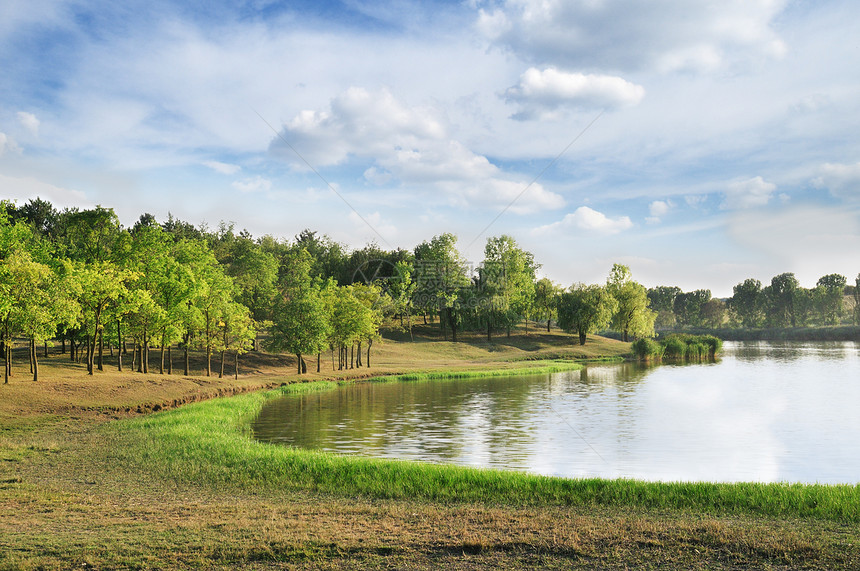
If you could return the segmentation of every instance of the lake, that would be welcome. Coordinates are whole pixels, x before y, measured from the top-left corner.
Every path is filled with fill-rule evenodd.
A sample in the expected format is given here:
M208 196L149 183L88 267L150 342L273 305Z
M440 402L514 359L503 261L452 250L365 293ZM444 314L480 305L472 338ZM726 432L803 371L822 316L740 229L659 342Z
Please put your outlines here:
M338 453L517 470L567 477L617 477L669 481L783 481L813 483L860 483L860 344L852 342L725 342L722 356L716 363L650 366L633 363L591 365L580 371L541 375L460 380L350 384L331 391L279 398L267 403L251 427L256 438L264 441Z

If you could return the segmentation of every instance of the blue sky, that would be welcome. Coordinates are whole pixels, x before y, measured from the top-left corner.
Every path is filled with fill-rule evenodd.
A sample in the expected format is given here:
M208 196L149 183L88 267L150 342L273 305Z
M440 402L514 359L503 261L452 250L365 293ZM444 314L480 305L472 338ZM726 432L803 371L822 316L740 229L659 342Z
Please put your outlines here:
M22 202L38 195L61 207L111 206L128 226L143 212L216 226L222 219L259 235L291 238L307 227L356 248L374 239L380 246L409 248L442 232L454 232L467 259L479 263L487 236L511 234L543 264L541 273L563 284L604 281L613 262L629 264L638 282L731 294L731 287L749 276L767 282L776 274L792 270L808 288L823 274L837 272L853 280L860 268L860 6L856 2L764 0L578 0L267 2L134 2L6 0L0 10L0 196Z

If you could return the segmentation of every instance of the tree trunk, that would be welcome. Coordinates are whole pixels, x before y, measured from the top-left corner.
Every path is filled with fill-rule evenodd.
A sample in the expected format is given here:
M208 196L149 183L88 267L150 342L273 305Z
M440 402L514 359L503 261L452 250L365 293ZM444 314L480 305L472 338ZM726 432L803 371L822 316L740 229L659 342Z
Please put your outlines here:
M98 333L99 342L98 340L98 370L104 371L103 360L103 348L104 344L103 339L103 330L100 330Z
M367 367L370 368L371 364L370 353L373 342L373 340L372 339L368 339L367 356Z
M585 345L586 343L586 333L581 331L579 333L579 341L580 345Z
M547 321L547 331L549 334L550 330L551 322L551 318L548 318Z
M449 324L451 329L452 337L452 342L457 343L457 333L456 324L452 308L447 308L447 315Z
M234 358L234 379L236 380L238 379L239 369L238 370L239 362L239 352L240 351L236 350Z
M35 354L35 348L33 339L31 337L28 344L28 352L30 371L31 375L33 372L33 362Z
M297 374L300 375L302 374L302 360L301 355L300 353L296 353L297 361Z
M317 358L317 372L318 374L321 370L321 351L318 351Z
M303 358L300 358L301 369L301 373L304 374L308 373L307 372L307 367L306 363Z
M94 347L95 339L88 334L86 339L87 351L86 361L88 374L92 376L94 373L94 366L93 362L92 357L94 351Z
M207 377L211 376L211 345L207 344L206 351L206 375Z
M349 368L352 369L354 368L354 360L355 346L353 343L350 347L350 364Z
M64 336L61 340L61 354L65 354L66 352L66 339Z
M357 347L357 352L356 365L359 369L362 365L362 342L358 340Z
M171 375L173 374L172 360L172 356L171 345L167 345L167 354L168 370L168 374Z
M220 359L220 363L219 378L223 378L224 371L225 357L225 350L221 349Z
M143 365L143 342L135 342L135 353L137 357L137 372L140 373L144 372Z
M33 356L32 355L33 365L33 381L36 382L38 381L38 357L35 342L35 340L32 340Z
M123 342L121 330L121 322L117 319L117 336L118 348L117 353L118 367L118 371L122 372L123 368L122 364L123 350L124 342Z
M143 365L143 372L147 374L149 373L149 340L148 335L146 329L144 329L142 340L141 351L141 358Z
M186 334L185 338L184 357L184 375L187 376L189 375L189 352L190 334Z

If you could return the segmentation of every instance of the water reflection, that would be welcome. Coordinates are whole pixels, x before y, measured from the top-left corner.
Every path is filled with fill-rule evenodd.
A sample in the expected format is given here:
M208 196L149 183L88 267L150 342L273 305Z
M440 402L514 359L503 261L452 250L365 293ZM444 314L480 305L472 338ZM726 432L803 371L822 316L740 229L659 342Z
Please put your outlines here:
M717 363L686 366L647 366L633 363L594 365L584 370L540 376L451 381L355 384L329 392L278 399L266 406L253 427L257 439L341 453L523 470L550 475L620 477L666 480L860 482L860 414L860 347L853 343L726 343L725 356Z

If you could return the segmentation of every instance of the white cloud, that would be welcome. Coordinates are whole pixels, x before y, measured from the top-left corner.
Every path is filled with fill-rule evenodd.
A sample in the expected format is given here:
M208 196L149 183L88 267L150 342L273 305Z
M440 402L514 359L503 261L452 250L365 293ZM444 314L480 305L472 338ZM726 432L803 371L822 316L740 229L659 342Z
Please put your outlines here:
M603 235L615 234L631 228L633 224L628 216L623 216L611 218L600 212L585 206L581 206L575 211L566 215L561 221L540 227L535 230L535 234L547 234L566 229L576 229Z
M247 178L241 181L236 181L232 183L233 188L243 193L264 192L270 191L272 187L271 181L258 175L258 176Z
M655 224L660 223L663 217L669 212L673 205L672 201L666 200L657 200L650 203L649 208L650 217L646 218L647 223Z
M16 200L23 202L36 198L47 200L57 207L80 207L85 208L90 205L85 194L80 191L59 187L32 177L13 177L0 174L0 186L3 190L3 198Z
M349 218L354 224L357 232L368 234L368 240L375 241L380 237L387 244L388 240L397 236L397 228L392 224L384 220L379 211L359 216L354 210L349 213Z
M13 139L4 133L0 131L0 156L2 156L7 152L13 152L19 150L19 148Z
M203 165L204 165L217 172L221 174L230 175L237 173L242 168L238 165L232 164L211 160L203 161Z
M520 111L513 117L520 119L552 119L557 117L560 110L566 108L595 108L612 109L637 105L646 93L643 87L629 82L620 77L614 76L563 72L553 68L547 68L541 71L533 67L523 73L518 84L505 90L505 100L520 104Z
M860 198L860 162L853 164L840 164L826 163L819 168L820 175L813 180L814 185L819 188L825 188L835 196L846 198Z
M20 111L17 114L18 121L24 128L34 136L38 136L39 132L40 120L33 114L28 112Z
M374 92L359 88L352 88L332 100L328 109L319 111L304 110L285 125L283 136L293 149L288 148L279 137L273 139L270 147L273 153L292 161L300 167L303 161L296 156L295 150L315 168L356 161L371 165L364 170L364 178L374 184L398 184L413 191L424 191L426 196L434 200L442 198L458 206L506 207L514 200L511 212L522 213L563 207L565 200L560 196L535 183L526 190L527 181L504 172L485 156L475 153L460 141L451 138L438 110L427 107L408 107L399 102L387 88Z
M733 0L726 2L713 2L709 0L662 0L650 2L623 0L568 1L556 0L504 0L496 7L480 10L476 28L488 39L511 50L530 61L552 63L570 68L656 69L665 72L679 70L710 70L734 61L747 59L751 55L761 57L781 57L786 51L785 45L770 25L786 4L786 0Z
M777 185L765 181L761 176L758 176L747 180L734 181L729 184L721 208L731 210L752 208L766 205L772 198Z

